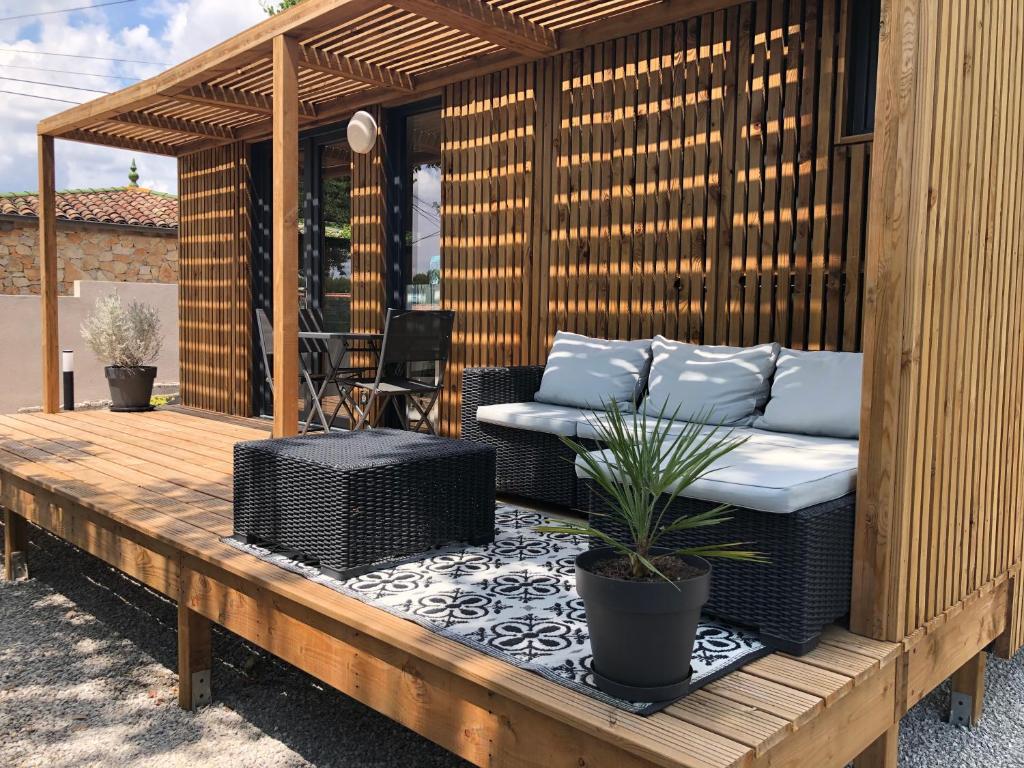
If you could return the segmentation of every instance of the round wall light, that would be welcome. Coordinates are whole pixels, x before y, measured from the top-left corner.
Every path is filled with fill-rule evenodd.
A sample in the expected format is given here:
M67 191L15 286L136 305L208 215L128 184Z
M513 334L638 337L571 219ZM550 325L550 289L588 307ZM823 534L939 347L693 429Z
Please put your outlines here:
M351 118L347 127L347 138L350 149L357 154L367 154L372 150L376 142L378 134L378 124L372 115L365 111L358 111Z

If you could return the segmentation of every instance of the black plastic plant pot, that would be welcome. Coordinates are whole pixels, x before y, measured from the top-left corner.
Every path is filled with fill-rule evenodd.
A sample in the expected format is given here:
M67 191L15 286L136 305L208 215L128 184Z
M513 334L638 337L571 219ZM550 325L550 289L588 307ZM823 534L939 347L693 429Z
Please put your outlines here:
M690 565L704 570L701 575L671 583L663 580L647 582L626 581L595 574L592 568L601 561L617 556L612 549L603 547L590 550L576 557L576 586L584 601L593 657L593 670L598 688L611 696L631 702L664 702L679 698L688 692L692 670L690 663L702 608L709 598L711 565L701 557L683 557Z
M110 410L124 412L135 412L152 410L151 399L157 368L153 366L125 367L112 366L106 366L105 371L109 386L112 404Z

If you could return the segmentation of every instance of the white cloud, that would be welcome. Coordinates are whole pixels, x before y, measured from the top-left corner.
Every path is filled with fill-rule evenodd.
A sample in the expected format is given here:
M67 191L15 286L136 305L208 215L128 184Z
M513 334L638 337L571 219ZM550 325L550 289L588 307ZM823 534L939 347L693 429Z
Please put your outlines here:
M141 13L142 23L116 27L105 12L98 10L74 15L74 25L66 15L43 16L40 23L28 21L0 30L0 47L24 52L0 54L0 76L28 80L45 80L107 91L117 90L131 82L114 77L144 78L158 73L163 67L32 54L36 50L173 64L186 59L265 18L257 0L162 0L147 2ZM57 188L124 186L132 157L137 161L141 184L162 191L176 191L176 163L175 159L67 141L56 142ZM37 186L36 125L40 120L72 105L0 93L0 139L5 143L0 158L0 191L34 190ZM0 79L0 89L83 102L98 94ZM63 0L40 0L25 7L37 12L68 6ZM69 70L91 76L50 73L29 69L14 69L13 65Z

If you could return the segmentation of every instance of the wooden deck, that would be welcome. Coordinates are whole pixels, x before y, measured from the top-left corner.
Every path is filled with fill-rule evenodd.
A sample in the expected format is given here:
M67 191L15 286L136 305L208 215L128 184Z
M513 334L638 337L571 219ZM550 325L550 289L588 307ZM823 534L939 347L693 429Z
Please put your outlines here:
M0 500L6 509L8 548L19 547L21 516L97 556L179 603L179 658L182 704L203 702L209 679L209 622L214 621L478 765L525 766L677 766L689 768L725 768L729 766L843 766L893 726L897 710L898 644L880 643L833 628L817 650L798 660L779 654L760 659L649 718L629 715L235 550L219 540L232 532L232 447L235 441L267 437L262 424L207 418L174 410L143 414L88 412L0 416Z

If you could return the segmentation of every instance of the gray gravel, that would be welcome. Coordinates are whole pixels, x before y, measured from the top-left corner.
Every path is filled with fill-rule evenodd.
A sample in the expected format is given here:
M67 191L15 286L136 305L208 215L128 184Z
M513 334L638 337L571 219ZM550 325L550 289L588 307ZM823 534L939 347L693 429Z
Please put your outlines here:
M301 767L396 766L434 768L467 765L445 751L286 664L255 650L230 633L215 631L215 703L194 715L176 707L175 605L53 537L35 531L30 554L31 581L0 585L0 767L84 768L88 766L164 766ZM942 722L949 700L948 684L933 693L909 713L902 726L900 765L909 768L1006 768L1024 765L1024 656L1009 662L990 659L985 717L979 727L969 731Z
M252 648L230 633L214 630L214 703L194 714L179 710L176 697L176 612L175 605L53 537L34 531L29 556L31 580L10 585L0 580L0 768L81 768L103 766L270 768L385 766L449 768L468 765L443 749L286 664Z

